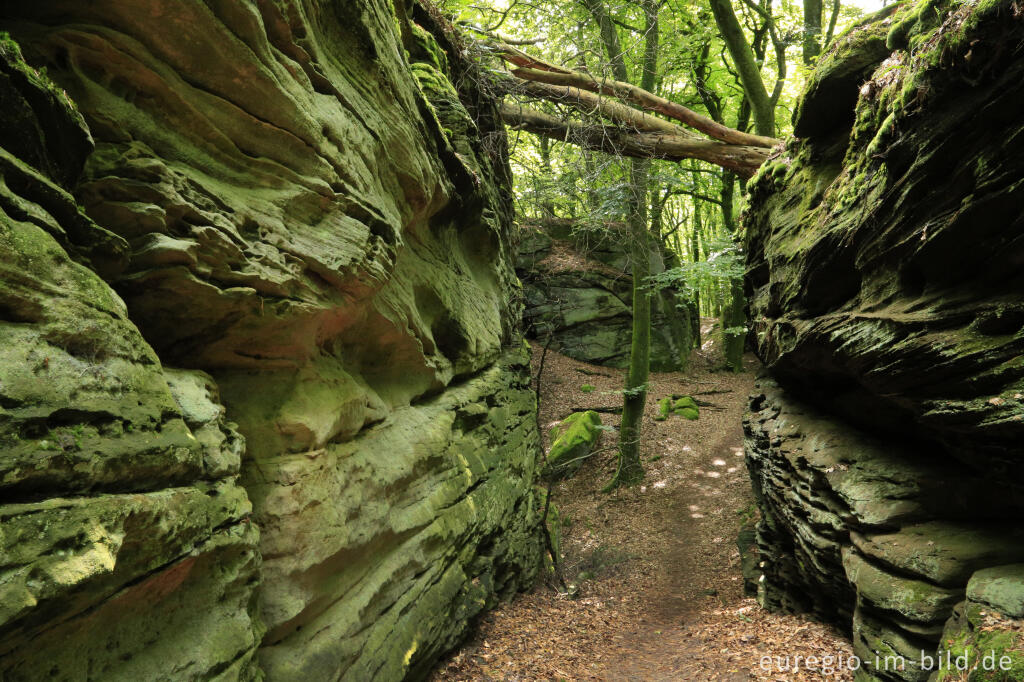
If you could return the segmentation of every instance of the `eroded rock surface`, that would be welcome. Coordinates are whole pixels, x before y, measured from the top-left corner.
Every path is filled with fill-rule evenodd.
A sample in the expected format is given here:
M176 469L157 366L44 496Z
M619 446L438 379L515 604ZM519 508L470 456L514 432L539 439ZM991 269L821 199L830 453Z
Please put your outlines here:
M625 243L624 226L613 224L594 230L580 230L570 221L554 221L542 227L528 226L521 229L516 268L523 283L525 305L524 318L528 334L543 344L551 339L551 347L568 356L590 363L620 368L628 366L632 333L632 280ZM686 358L699 330L696 322L685 328L686 314L696 321L696 311L681 310L672 294L664 292L653 299L650 368L655 371L673 371L686 366ZM666 254L652 254L652 272L664 271Z
M437 14L419 5L400 18L385 0L256 2L58 2L2 6L0 23L57 85L4 51L2 158L3 257L0 261L0 378L3 506L0 677L24 680L53 665L55 678L173 679L395 679L423 673L439 654L456 643L474 614L532 579L540 552L533 478L538 439L509 245L510 210L504 129Z
M128 244L85 216L69 192L93 143L85 121L63 91L23 61L16 43L2 38L0 47L0 242L0 677L9 680L66 679L159 679L174 671L179 679L255 678L255 651L262 633L255 602L259 562L257 529L248 521L252 506L238 479L244 440L226 419L215 389L201 371L166 369L133 323L123 301L97 273L113 274L124 262Z
M771 607L809 611L850 628L858 655L867 660L894 655L920 661L921 651L934 654L947 621L976 571L1021 561L1024 554L1024 182L1024 127L1016 104L1024 95L1024 18L1011 2L924 3L904 5L841 36L821 62L794 119L797 138L763 167L750 186L751 207L747 215L748 295L758 351L772 378L761 382L746 423L748 463L764 516L757 532L763 561L762 601ZM908 664L902 671L868 666L861 679L925 680L930 671Z

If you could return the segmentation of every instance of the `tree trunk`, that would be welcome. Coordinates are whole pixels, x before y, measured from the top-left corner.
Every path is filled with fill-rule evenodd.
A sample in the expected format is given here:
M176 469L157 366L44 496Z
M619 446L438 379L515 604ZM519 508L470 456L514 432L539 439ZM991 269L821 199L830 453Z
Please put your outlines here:
M611 67L614 79L628 83L629 79L624 59L623 52L617 31L603 0L582 0L583 4L593 17L598 25L603 45Z
M803 0L804 28L802 57L805 65L810 66L821 52L821 37L823 6L822 0Z
M629 369L627 375L620 428L618 470L606 489L627 485L634 485L643 480L644 471L640 458L640 441L643 415L646 402L649 371L651 324L651 296L646 281L650 274L650 259L648 241L647 191L650 161L645 158L631 162L629 221L631 237L632 267L632 309L633 319ZM657 68L658 36L658 6L655 0L644 0L643 7L646 18L645 48L641 74L641 86L648 90L653 88ZM599 24L602 36L616 79L623 81L628 80L618 36L602 0L584 0Z
M774 104L763 83L755 56L732 7L731 0L709 0L717 25L735 66L745 93L753 111L757 134L766 137L775 137Z
M822 44L826 48L832 41L841 5L841 0L833 0L829 22L825 38Z
M692 328L689 318L689 310L676 292L669 288L659 290L655 300L658 310L664 318L669 330L667 341L677 362L678 370L685 372L688 368L690 353L693 347ZM654 264L654 275L664 272L667 268L663 255L662 226L664 209L668 194L661 196L652 188L650 212L651 253ZM676 230L676 239L678 244L678 230Z
M744 350L746 334L745 325L745 304L742 277L731 278L730 283L729 299L724 309L722 318L725 366L733 372L742 372L742 359Z
M704 260L701 253L701 241L702 237L701 216L699 203L694 201L693 224L691 236L691 259L694 264L698 263ZM698 327L701 313L701 294L699 284L695 288L694 299L697 309ZM696 180L697 174L693 173L694 182L696 187ZM700 337L698 332L697 339L700 346Z
M677 161L685 159L700 159L734 171L745 177L751 177L765 160L770 152L769 148L727 144L715 141L655 133L633 132L612 126L588 125L573 121L564 121L541 112L507 102L499 107L503 120L511 127L592 150L639 159L661 159Z
M631 165L630 179L631 191L630 239L631 265L633 281L632 298L633 320L629 367L626 380L619 440L619 458L617 472L607 488L637 484L644 478L644 471L640 458L640 444L642 420L647 396L647 383L649 375L651 316L651 302L650 289L643 285L650 274L650 262L648 240L646 189L649 166L648 160L634 160Z
M553 194L554 194L554 175L551 162L550 147L550 143L548 138L542 136L538 136L538 140L541 159L542 175L541 173L542 181L540 189L539 204L540 210L542 215L547 218L556 218Z

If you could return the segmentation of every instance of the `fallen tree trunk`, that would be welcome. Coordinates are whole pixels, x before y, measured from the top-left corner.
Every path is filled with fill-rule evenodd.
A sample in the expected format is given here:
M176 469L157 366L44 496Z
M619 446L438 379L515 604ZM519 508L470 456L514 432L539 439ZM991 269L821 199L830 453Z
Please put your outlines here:
M570 106L588 115L598 114L611 121L629 126L638 131L660 133L690 139L700 139L699 137L678 125L653 116L600 95L575 87L550 85L542 82L516 81L515 90L527 95Z
M703 160L736 172L744 177L751 177L768 156L770 150L765 147L732 144L664 133L630 131L618 127L566 121L530 108L506 102L500 107L502 118L510 127L597 151L635 158L652 158L676 161L687 159Z
M556 72L534 68L521 67L512 70L513 75L524 80L571 88L577 91L584 90L628 101L649 111L653 111L681 122L717 140L732 144L770 148L780 143L779 139L750 134L730 128L683 106L625 82L610 80L599 80L587 74L578 72ZM660 119L645 116L650 119L668 124ZM637 110L627 107L631 112Z

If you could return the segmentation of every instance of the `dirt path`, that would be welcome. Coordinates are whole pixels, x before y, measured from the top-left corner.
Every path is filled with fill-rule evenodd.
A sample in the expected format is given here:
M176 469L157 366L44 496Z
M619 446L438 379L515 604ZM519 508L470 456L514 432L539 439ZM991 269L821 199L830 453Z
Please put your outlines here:
M432 680L691 680L700 682L746 680L822 680L822 674L761 668L762 656L851 654L849 644L829 629L801 618L765 613L743 595L736 536L741 526L756 514L742 452L741 418L753 381L754 358L747 359L748 371L738 375L711 371L710 348L696 354L689 373L652 374L642 453L647 474L644 485L607 494L599 492L615 470L614 452L606 451L590 459L573 478L556 485L553 492L561 526L564 576L581 587L578 599L568 599L553 590L553 580L541 578L534 590L484 616L474 637L437 668ZM549 351L542 380L541 426L546 428L576 410L620 405L623 371L591 366ZM707 402L696 422L677 417L655 422L658 398L683 393ZM618 415L601 413L605 425L618 426ZM601 447L613 447L617 433L608 432Z

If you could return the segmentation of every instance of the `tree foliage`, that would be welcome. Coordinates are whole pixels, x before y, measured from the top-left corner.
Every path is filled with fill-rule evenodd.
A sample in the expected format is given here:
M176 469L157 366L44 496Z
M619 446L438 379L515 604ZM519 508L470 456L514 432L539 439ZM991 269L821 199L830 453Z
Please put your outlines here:
M495 91L505 96L502 113L510 128L518 208L522 221L556 218L572 220L579 230L600 229L609 222L631 226L635 282L634 311L641 318L652 305L675 308L685 319L691 310L719 318L727 366L739 369L745 333L742 292L743 259L736 244L743 184L789 128L795 93L830 37L861 12L819 0L647 0L440 0L440 5L473 39L469 44L489 70ZM624 420L641 408L647 369L636 362L627 381ZM644 338L643 321L634 328L633 356L642 359ZM639 439L639 431L620 437L621 445Z

